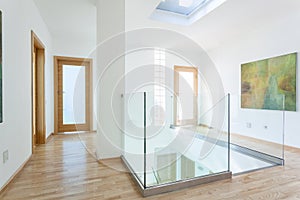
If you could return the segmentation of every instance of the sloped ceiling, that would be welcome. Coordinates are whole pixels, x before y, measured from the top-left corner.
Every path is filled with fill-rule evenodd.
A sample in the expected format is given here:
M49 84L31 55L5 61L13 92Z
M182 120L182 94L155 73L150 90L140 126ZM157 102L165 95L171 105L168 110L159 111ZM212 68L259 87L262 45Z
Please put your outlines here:
M289 18L289 23L294 23L296 27L299 23L299 18L292 19L293 14L300 12L300 0L228 0L222 5L215 10L199 20L190 26L185 26L175 25L151 20L148 18L161 0L126 0L126 29L130 30L138 28L153 27L165 28L175 30L184 34L192 38L200 44L207 50L212 49L225 42L260 29L272 24L281 22ZM67 35L70 37L92 39L96 41L96 11L95 0L34 0L44 20L48 26L51 33L55 38L61 35Z
M35 3L39 10L41 15L48 27L50 32L54 38L59 37L65 36L73 38L74 40L78 39L83 40L96 40L96 11L95 0L34 0Z
M288 19L288 23L294 23L295 25L299 24L299 19L291 17L300 11L300 0L228 0L222 5L190 26L173 25L155 21L149 19L149 16L158 4L160 0L126 0L126 20L127 30L146 27L154 27L165 28L175 30L190 37L203 46L207 50L215 48L219 45L230 40L263 28L272 24L276 24Z

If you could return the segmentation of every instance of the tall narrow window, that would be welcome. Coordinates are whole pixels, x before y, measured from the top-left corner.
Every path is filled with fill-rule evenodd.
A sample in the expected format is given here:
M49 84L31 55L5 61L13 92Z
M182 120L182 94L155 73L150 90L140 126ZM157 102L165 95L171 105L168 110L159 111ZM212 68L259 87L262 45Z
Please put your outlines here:
M166 107L165 103L165 93L166 93L164 85L165 85L165 73L166 57L165 50L163 49L155 49L154 52L154 65L155 63L154 72L154 83L155 81L154 88L154 105L155 103L154 112L154 125L159 126L164 124L165 116L165 111Z

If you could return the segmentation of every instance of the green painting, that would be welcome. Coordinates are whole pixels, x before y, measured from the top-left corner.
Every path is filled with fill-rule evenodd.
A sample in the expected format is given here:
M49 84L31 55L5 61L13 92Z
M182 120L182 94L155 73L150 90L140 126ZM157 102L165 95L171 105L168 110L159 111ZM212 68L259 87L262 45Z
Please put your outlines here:
M250 63L242 64L241 69L241 107L244 108L260 109L277 110L296 111L296 73L297 57L297 53L292 53L294 54L290 54L272 58L253 62Z
M3 84L2 79L2 13L0 10L0 123L4 122L3 121L3 103L2 105L3 100L2 100L3 98L2 93L3 95L3 91L2 84Z

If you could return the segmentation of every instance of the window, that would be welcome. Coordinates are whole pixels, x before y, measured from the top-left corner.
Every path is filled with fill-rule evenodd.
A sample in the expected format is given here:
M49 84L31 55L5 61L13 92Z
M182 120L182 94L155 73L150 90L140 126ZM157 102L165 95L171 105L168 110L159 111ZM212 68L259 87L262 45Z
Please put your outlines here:
M161 0L161 1L154 11L151 15L150 17L151 19L169 23L183 25L189 25L195 22L209 13L214 10L228 0Z
M163 0L157 7L158 10L162 10L170 12L177 13L183 15L189 15L195 11L196 10L201 8L202 7L211 0Z
M154 110L154 125L155 125L159 126L164 124L165 118L164 116L166 107L165 96L166 91L164 86L165 84L165 71L166 59L165 50L163 49L155 49L154 52L154 104L155 105Z

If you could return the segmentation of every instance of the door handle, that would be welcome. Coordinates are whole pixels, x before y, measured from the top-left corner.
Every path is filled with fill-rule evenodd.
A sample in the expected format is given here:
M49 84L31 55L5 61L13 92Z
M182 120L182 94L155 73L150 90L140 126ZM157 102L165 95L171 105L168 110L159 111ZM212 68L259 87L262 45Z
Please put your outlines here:
M60 95L67 93L64 91L57 91L57 94Z

